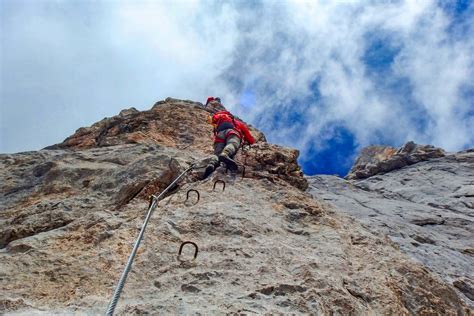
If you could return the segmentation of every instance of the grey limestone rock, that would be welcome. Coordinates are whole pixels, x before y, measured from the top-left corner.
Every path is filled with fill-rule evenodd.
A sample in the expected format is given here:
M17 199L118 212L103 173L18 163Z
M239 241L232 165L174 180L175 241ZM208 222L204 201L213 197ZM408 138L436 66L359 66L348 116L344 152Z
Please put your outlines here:
M350 195L344 198L363 214L380 216L380 231L354 220L323 200L317 201L303 190L309 186L296 161L298 151L267 143L259 136L259 143L235 157L246 169L230 175L221 166L207 180L201 180L199 168L190 173L160 201L151 219L116 310L116 315L169 314L283 314L356 315L369 314L404 315L419 314L466 315L472 312L457 293L472 293L468 264L473 252L464 241L470 234L470 214L463 214L472 200L463 175L458 178L460 189L440 184L435 188L440 195L427 198L425 192L434 190L421 182L404 190L386 191L372 178L354 185L340 178L333 184L360 193L355 203ZM212 150L212 130L205 121L207 112L192 102L168 98L147 112L128 111L80 130L60 144L41 151L0 155L0 313L15 315L103 315L143 222L151 194L157 194L186 168L207 158ZM456 252L457 259L442 267L461 276L455 283L447 282L425 268L430 258L421 256L410 259L386 234L394 238L392 226L410 226L410 242L419 244L418 249ZM380 204L389 200L383 194L399 198L390 200L392 209L421 207L423 212L405 211L403 221L397 221L380 211ZM472 158L467 154L462 157L455 157L444 168L460 169ZM324 178L312 180L316 198L337 195L326 187L324 192L316 191L315 183L326 185ZM199 247L198 257L193 259L194 249L186 246L178 259L178 250L184 241L194 241ZM195 193L187 197L189 190L197 190L200 194Z
M472 294L474 274L474 151L447 154L437 159L429 159L419 158L420 162L383 174L379 174L363 179L346 180L335 176L319 176L307 177L310 184L309 192L319 199L335 205L340 212L352 216L374 233L387 235L406 253L448 282L454 284L466 301L473 307ZM442 155L439 151L435 156Z

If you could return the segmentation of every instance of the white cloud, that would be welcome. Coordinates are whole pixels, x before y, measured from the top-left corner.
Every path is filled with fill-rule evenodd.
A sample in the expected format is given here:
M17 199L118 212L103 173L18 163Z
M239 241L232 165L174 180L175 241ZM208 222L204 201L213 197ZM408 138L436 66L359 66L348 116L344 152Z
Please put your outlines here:
M472 125L473 97L462 94L466 88L472 89L474 45L472 38L452 33L450 27L453 17L441 9L435 1L399 1L392 3L372 1L274 1L254 2L164 1L134 1L100 2L94 4L44 1L33 4L29 2L2 1L2 56L3 87L9 92L2 95L2 134L14 141L3 142L1 151L33 149L59 141L80 125L91 124L105 115L112 116L125 107L147 108L156 100L170 96L204 101L208 95L219 95L234 112L266 130L270 140L298 147L305 154L313 147L322 148L334 134L334 126L343 126L353 133L358 145L362 146L383 141L399 144L411 139L455 150L474 145ZM377 37L396 48L397 54L391 67L380 73L369 71L364 59L369 36ZM65 125L46 135L34 146L37 131L27 123L20 132L15 127L20 116L16 109L20 104L31 117L27 121L41 122L38 128L47 132L52 105L60 101ZM242 107L236 105L249 90L254 95L256 106ZM16 76L6 83L6 73L28 73L28 78ZM295 117L295 107L299 107L300 123L287 121ZM267 118L276 112L280 113L281 123ZM315 92L315 80L318 84L319 97L311 97ZM20 138L32 140L25 143L28 147L21 147ZM38 45L50 48L41 54ZM464 26L472 31L472 20ZM474 17L472 4L469 14Z
M402 143L410 139L424 143L432 143L452 151L473 145L473 129L468 124L467 112L471 109L473 100L462 95L461 88L470 84L473 73L473 53L472 38L453 38L448 29L451 18L433 1L403 1L390 4L385 3L369 5L365 2L354 2L350 3L328 2L294 3L281 6L277 26L268 27L268 21L274 20L277 14L271 10L257 13L264 22L257 24L252 30L251 40L244 33L239 40L245 42L249 50L244 61L238 59L229 71L239 71L242 62L250 64L237 74L241 81L257 82L257 100L262 105L253 112L256 117L271 111L292 111L287 107L275 108L275 104L289 103L296 97L303 97L311 93L307 86L318 77L322 99L312 104L304 104L311 125L306 127L306 132L294 133L294 127L289 124L288 129L273 128L275 122L268 122L267 129L272 131L273 140L290 144L295 144L304 150L309 149L312 144L321 145L321 139L327 139L325 125L339 123L352 131L361 146L383 141ZM382 88L374 76L369 76L363 60L366 42L365 37L369 33L380 34L389 33L399 50L392 71L379 74L397 80L405 80L413 89L412 105L405 102L411 97L397 95L396 88L391 91ZM289 48L273 39L279 31L293 42ZM420 129L417 123L419 112L427 116L428 126ZM279 53L275 59L267 60L265 54L272 50ZM253 45L253 38L262 38ZM415 103L425 111L413 107ZM279 30L278 24L286 26ZM408 92L400 89L400 93Z

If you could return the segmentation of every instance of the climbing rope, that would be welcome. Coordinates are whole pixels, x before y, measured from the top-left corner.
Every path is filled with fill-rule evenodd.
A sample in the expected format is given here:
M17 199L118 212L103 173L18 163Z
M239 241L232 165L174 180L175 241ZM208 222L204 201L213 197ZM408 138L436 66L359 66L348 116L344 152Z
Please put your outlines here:
M153 212L158 203L159 199L171 188L185 175L192 169L196 168L193 163L189 168L184 171L167 187L161 192L158 196L152 195L152 199L148 209L146 217L143 223L138 237L135 243L131 253L129 257L123 272L120 278L111 300L108 306L106 314L108 316L112 316L117 304L126 281L127 277L132 265L133 261L138 249L144 234L146 227Z

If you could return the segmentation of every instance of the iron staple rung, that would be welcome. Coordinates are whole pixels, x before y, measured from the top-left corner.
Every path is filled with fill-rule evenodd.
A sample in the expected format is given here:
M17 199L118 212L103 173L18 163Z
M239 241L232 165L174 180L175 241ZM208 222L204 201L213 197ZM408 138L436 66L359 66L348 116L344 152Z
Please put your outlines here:
M198 252L198 248L197 244L191 241L186 241L182 243L179 249L178 256L178 260L180 260L180 257L182 253L183 248L186 244L190 244L194 246L195 248L194 256L193 260L197 258Z
M213 187L213 191L215 190L217 183L222 183L223 185L222 191L225 191L226 184L225 181L221 180L216 180L214 183Z
M187 191L186 198L185 202L188 201L189 197L191 192L195 192L197 196L197 200L195 204L197 204L200 200L200 195L199 191L198 191L194 189L191 189Z

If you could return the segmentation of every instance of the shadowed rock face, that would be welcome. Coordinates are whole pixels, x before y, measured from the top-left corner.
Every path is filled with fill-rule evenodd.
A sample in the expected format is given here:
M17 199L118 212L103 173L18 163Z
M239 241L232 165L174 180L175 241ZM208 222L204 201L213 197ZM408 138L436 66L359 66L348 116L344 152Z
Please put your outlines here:
M194 170L160 202L150 222L116 310L119 315L140 314L308 313L319 314L426 314L461 315L471 313L454 288L469 288L469 283L464 279L453 285L442 280L400 251L398 245L382 234L365 227L324 201L315 200L303 190L308 186L297 164L298 151L266 143L262 134L253 129L254 134L260 141L248 151L239 153L237 160L246 165L245 176L228 174L221 167L206 181L199 180L202 170ZM0 156L0 309L1 313L40 314L103 314L141 226L148 204L148 196L161 190L192 163L204 161L212 149L211 129L205 123L206 109L190 101L168 99L158 103L149 111L124 110L120 115L79 130L65 141L46 150ZM179 260L176 253L183 241L193 241L200 247L197 259L192 261L193 249L185 247ZM225 190L215 184L216 180L226 181ZM200 192L200 199L194 194L186 195L190 189Z
M337 207L340 212L352 216L376 234L385 234L400 246L401 250L436 273L446 281L453 284L465 301L474 307L474 219L474 150L446 154L434 148L424 146L423 150L418 149L412 150L412 154L405 155L392 153L390 148L373 147L363 150L353 170L357 170L368 161L367 156L372 157L383 156L382 161L406 161L412 159L420 161L389 172L361 179L354 179L349 181L333 176L318 176L308 177L311 192L317 199L329 202ZM357 171L351 176L357 176Z

